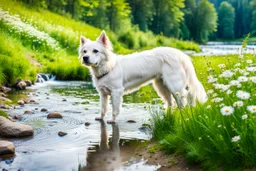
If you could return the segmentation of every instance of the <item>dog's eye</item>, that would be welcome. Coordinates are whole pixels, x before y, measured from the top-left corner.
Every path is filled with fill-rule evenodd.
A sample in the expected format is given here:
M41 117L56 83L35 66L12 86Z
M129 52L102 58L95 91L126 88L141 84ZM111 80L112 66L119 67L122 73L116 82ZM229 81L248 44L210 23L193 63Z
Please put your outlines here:
M98 53L99 51L95 49L93 51L94 53Z
M85 50L82 52L86 53L88 51Z

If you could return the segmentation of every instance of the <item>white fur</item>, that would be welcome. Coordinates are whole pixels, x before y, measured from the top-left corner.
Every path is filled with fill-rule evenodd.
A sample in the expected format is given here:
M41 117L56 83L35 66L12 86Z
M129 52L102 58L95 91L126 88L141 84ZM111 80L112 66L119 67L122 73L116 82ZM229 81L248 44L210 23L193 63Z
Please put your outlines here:
M129 93L139 89L143 85L147 84L153 81L153 85L159 95L166 101L168 106L172 106L172 95L180 109L187 104L187 98L191 105L195 105L197 100L202 103L206 102L207 98L204 88L197 78L193 65L189 56L177 49L166 47L160 47L137 53L126 55L118 55L113 53L111 44L104 30L96 41L90 41L81 36L81 44L79 49L80 55L79 57L84 65L90 66L91 73L93 77L93 81L96 88L100 95L101 100L101 117L96 119L103 119L107 112L109 95L112 97L113 116L110 122L114 122L117 115L119 114L122 101L122 97L125 93ZM89 56L89 63L85 63L83 60L83 56ZM96 79L106 73L108 74L99 79ZM97 54L93 52L95 49L99 51ZM186 87L188 87L188 92L186 88Z

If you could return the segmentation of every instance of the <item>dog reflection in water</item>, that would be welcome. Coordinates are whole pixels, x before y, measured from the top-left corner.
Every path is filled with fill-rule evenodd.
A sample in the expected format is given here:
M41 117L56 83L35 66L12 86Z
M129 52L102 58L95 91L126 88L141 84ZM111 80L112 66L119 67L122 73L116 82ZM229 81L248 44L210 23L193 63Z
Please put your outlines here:
M120 137L118 125L116 124L112 124L112 141L109 146L108 137L108 135L105 122L102 119L101 124L101 139L99 147L96 148L96 152L94 152L88 153L87 158L87 163L85 167L81 168L79 168L79 171L111 171L119 169L121 166L120 154L119 141Z

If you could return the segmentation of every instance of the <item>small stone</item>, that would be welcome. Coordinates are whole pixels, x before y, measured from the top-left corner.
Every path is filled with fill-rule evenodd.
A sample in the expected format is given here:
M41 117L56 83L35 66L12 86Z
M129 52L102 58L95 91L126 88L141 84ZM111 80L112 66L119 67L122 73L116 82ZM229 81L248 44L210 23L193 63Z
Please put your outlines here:
M0 96L0 102L4 102L11 103L13 101L5 97Z
M13 118L13 119L20 120L22 117L22 115L15 115Z
M0 89L1 92L6 93L10 92L11 90L12 89L4 86L1 86Z
M131 123L136 123L136 121L134 120L129 120L126 122Z
M53 113L48 114L47 118L49 119L50 118L63 118L63 117L60 113L56 112L51 112Z
M35 110L38 110L38 108L35 108Z
M49 111L45 108L42 108L41 111L42 112L46 112Z
M30 103L35 103L36 101L32 99L31 101L30 99Z
M25 101L23 100L19 100L18 103L20 105L24 105L25 103Z
M68 100L65 99L62 100L63 102Z
M9 106L5 104L0 104L0 108L3 109L10 109L10 106Z
M7 95L5 93L1 92L0 91L0 96L3 97L7 97Z
M33 111L31 110L28 110L24 111L24 114L33 114Z
M8 141L5 141L1 140L0 143L0 155L14 154L15 152L15 147L13 143Z
M92 123L88 122L83 123L86 125L84 126L88 126Z
M65 132L60 131L59 133L58 131L58 135L62 137L63 136L67 135L67 133Z

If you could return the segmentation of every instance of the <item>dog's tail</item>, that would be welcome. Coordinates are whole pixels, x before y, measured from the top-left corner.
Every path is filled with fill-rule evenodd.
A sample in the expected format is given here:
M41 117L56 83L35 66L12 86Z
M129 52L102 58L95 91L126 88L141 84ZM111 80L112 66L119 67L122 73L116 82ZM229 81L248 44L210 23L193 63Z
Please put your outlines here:
M191 60L189 56L185 55L189 58L189 60L185 59L184 61L183 59L183 66L187 76L187 81L189 90L188 95L188 100L189 104L193 106L195 105L197 100L201 103L205 103L207 100L207 95L203 86L199 80L198 79L196 75L194 67Z

